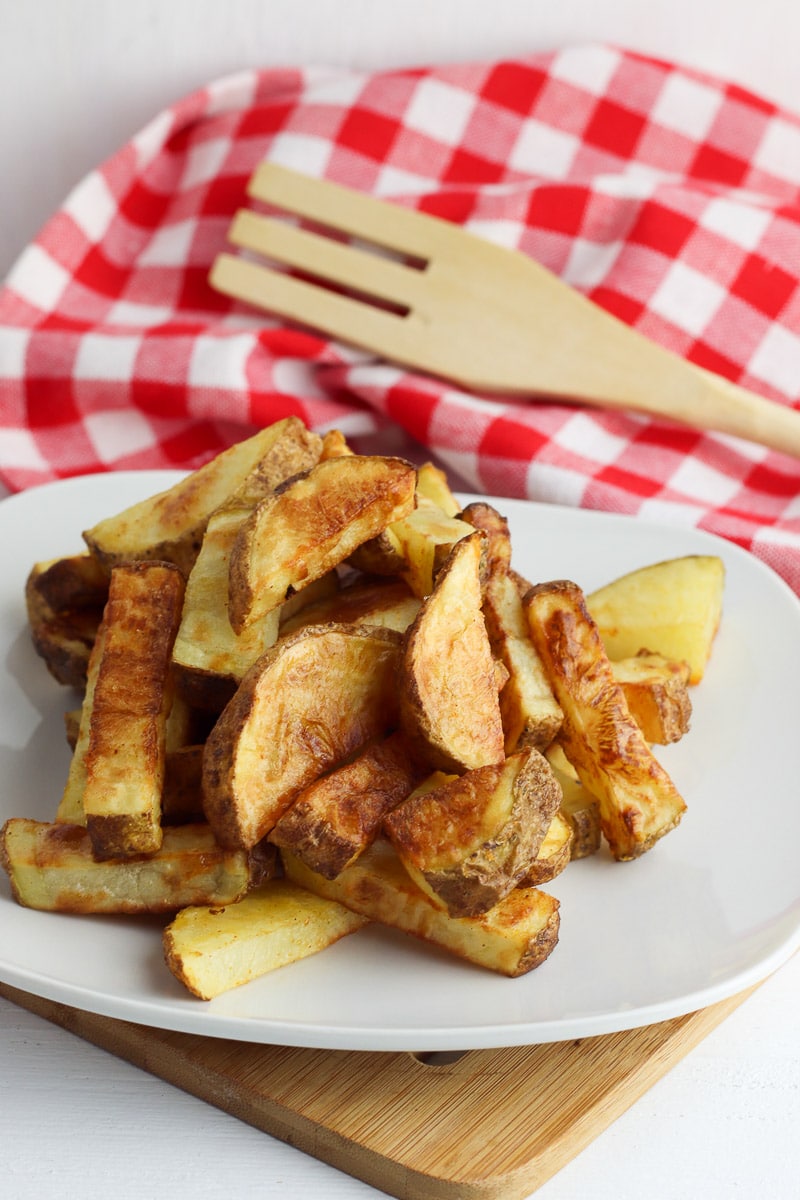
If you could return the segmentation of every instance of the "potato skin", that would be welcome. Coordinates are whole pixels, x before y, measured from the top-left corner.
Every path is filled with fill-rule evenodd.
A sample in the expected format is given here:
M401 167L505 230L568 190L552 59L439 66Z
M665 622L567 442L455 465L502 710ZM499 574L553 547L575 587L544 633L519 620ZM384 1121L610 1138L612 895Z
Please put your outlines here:
M481 607L480 579L484 537L477 531L457 542L439 573L434 591L427 597L407 633L398 687L400 695L400 725L414 753L431 768L459 771L501 762L505 756L505 741L497 689L497 679Z
M35 651L44 661L51 675L61 684L81 690L85 687L89 656L97 634L108 592L108 574L92 556L86 553L34 564L26 580L25 597L28 621Z
M365 626L326 625L307 627L280 641L249 670L206 741L203 759L203 804L206 817L223 847L251 847L269 833L300 791L370 741L385 734L396 722L396 676L402 639L396 631Z
M385 527L414 509L416 470L403 459L389 457L346 455L327 459L284 483L258 504L239 529L230 553L228 610L231 626L238 635L252 622L283 603L286 598L346 560L358 546L379 534Z
M352 864L334 880L330 881L311 871L290 853L282 855L285 873L291 879L319 895L336 900L371 920L402 931L425 942L435 945L462 959L507 977L516 978L541 965L557 945L560 920L559 903L556 898L535 888L517 888L485 913L472 918L454 919L431 899L411 878L389 843L379 838Z
M161 803L165 766L167 718L172 705L171 652L179 621L185 582L179 569L169 562L141 561L114 566L103 620L102 651L94 690L85 763L83 810L96 858L114 858L156 851L161 843Z
M602 830L614 858L623 861L638 857L678 824L687 806L663 766L658 762L628 709L622 687L616 681L597 628L587 608L581 589L572 581L560 580L531 587L524 600L533 639L565 717L558 737L566 755L587 790L598 798Z
M298 417L288 417L269 426L248 439L235 444L169 489L134 505L115 516L105 519L83 533L84 540L92 553L108 570L117 563L134 559L153 559L174 562L187 577L200 548L209 517L237 491L276 445L285 438L309 446L312 455L317 458L322 446L322 439L307 430Z
M276 824L269 837L274 844L293 853L311 869L328 879L334 879L378 836L384 816L408 797L421 778L421 771L413 761L401 736L395 733L387 739L369 747L356 758L317 780L300 794Z
M475 916L487 911L512 891L531 868L562 799L561 789L546 759L532 747L497 764L476 769L446 780L440 786L415 792L384 819L384 830L403 861L443 903L452 917Z

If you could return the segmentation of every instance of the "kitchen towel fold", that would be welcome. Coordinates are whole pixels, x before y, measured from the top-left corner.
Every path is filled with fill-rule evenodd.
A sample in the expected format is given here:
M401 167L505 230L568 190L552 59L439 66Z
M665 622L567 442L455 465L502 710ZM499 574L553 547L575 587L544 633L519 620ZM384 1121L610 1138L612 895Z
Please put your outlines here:
M80 183L15 263L0 294L0 477L12 491L74 474L126 468L192 467L271 420L296 413L318 430L338 426L358 449L436 458L469 490L632 514L712 531L754 551L800 592L800 461L726 436L697 432L660 420L538 400L508 402L464 392L235 305L209 288L207 274L257 163L269 159L465 225L476 234L523 251L658 343L781 404L800 406L800 119L734 84L609 45L586 45L510 60L368 73L320 68L251 70L217 81L170 107Z

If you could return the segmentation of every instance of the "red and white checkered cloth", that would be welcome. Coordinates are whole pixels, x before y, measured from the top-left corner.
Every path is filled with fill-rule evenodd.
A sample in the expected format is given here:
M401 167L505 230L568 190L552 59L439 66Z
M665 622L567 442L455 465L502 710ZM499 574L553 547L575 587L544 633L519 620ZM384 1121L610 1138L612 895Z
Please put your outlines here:
M782 404L800 406L800 120L736 86L680 67L601 44L513 60L366 74L328 68L248 71L212 84L166 110L79 185L18 260L0 294L0 477L14 490L73 474L114 469L196 465L257 427L294 412L318 430L338 426L361 448L437 458L470 490L624 512L711 530L750 548L800 590L800 462L726 436L703 434L644 417L543 402L507 404L460 391L236 306L212 291L206 277L255 166L267 158L460 223L490 240L520 248L652 339Z

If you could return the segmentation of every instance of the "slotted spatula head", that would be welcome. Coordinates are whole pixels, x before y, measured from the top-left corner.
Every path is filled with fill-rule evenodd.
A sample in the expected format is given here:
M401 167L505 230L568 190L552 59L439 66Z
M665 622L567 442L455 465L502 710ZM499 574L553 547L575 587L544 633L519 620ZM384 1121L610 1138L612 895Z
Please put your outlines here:
M800 457L800 413L769 401L690 364L653 343L607 313L522 253L492 244L454 224L265 162L255 171L248 188L249 196L313 227L242 209L232 223L228 240L257 258L221 253L214 262L209 281L220 292L373 353L389 361L452 381L467 389L497 394L544 395L607 407L636 410L743 437Z

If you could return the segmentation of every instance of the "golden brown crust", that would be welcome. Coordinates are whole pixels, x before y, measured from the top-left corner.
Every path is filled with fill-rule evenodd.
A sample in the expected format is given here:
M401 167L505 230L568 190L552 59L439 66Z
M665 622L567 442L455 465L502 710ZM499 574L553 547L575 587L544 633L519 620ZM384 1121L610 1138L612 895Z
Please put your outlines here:
M480 577L483 535L477 531L456 544L437 579L434 591L424 602L407 634L399 681L401 726L413 750L431 769L462 770L501 762L506 754L493 660L481 607Z
M649 743L663 745L679 741L689 730L692 711L692 704L689 689L690 668L688 664L672 662L644 649L637 656L612 663L615 677L622 687L630 711Z
M96 858L114 858L156 851L161 841L160 817L166 747L166 723L171 704L170 667L172 647L179 620L184 588L183 575L174 565L140 561L113 568L103 623L102 650L93 694L85 768L83 807Z
M306 625L328 623L345 623L379 625L404 632L419 611L420 603L403 580L365 579L359 577L338 591L308 606L282 623L280 628L281 636L289 634Z
M500 694L500 706L507 753L529 746L543 751L557 735L563 716L531 638L521 600L514 582L507 573L494 572L488 579L484 590L483 613L492 653L506 666L508 678Z
M327 878L334 878L372 842L379 832L383 818L409 795L420 779L422 773L412 760L401 734L394 734L386 740L369 747L356 758L313 783L298 796L269 835L271 841L281 848L290 850L310 868Z
M533 748L507 758L503 763L479 768L451 778L432 788L421 788L391 812L384 820L384 829L404 863L423 886L439 897L451 916L474 916L487 911L519 884L534 862L561 801L561 790L546 759Z
M686 806L663 766L658 762L629 712L622 689L616 681L598 631L588 611L581 589L573 582L561 580L535 586L527 594L524 602L534 643L547 670L555 695L565 715L559 738L568 759L589 791L599 799L602 830L614 857L623 860L639 856L679 822Z
M0 854L18 904L42 910L75 913L170 913L191 904L231 903L245 893L253 877L249 856L244 852L225 851L217 845L206 824L193 824L165 830L162 845L155 854L117 860L97 861L87 829L80 826L40 822L22 818L11 818L0 833Z
M307 627L281 640L248 672L206 741L203 765L204 811L221 844L228 846L251 846L269 833L300 790L372 740L385 734L396 721L396 676L400 653L400 635L390 630L360 626L330 625Z
M55 679L61 684L81 690L85 685L90 652L96 637L108 591L108 576L95 559L87 553L35 564L26 580L25 595L28 622L34 647Z
M466 506L460 514L460 519L486 535L486 572L488 576L498 573L504 576L509 571L511 559L511 541L508 521L495 508L484 501L475 501Z
M405 870L390 845L378 838L358 859L332 881L310 871L290 854L284 855L284 868L289 878L320 895L336 900L371 920L402 931L429 944L437 946L459 958L513 979L541 965L557 945L559 925L559 904L555 898L535 888L516 889L487 912L475 917L453 918L418 887Z
M238 490L277 444L287 440L296 442L315 459L321 450L321 439L308 431L298 418L289 417L270 426L245 441L237 443L170 488L98 523L83 534L84 540L98 560L108 568L117 563L134 559L149 559L174 562L187 577L199 551L209 516Z
M297 591L341 563L359 546L413 508L415 473L413 466L398 458L346 455L324 460L307 472L283 484L257 506L238 531L230 553L228 610L232 628L239 634L253 621L280 605L292 591Z

